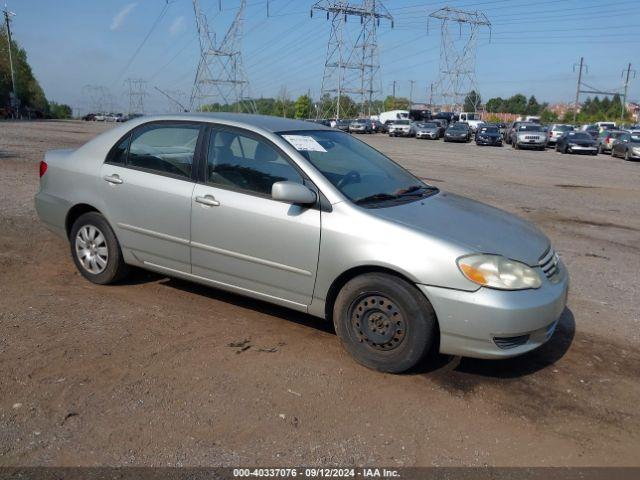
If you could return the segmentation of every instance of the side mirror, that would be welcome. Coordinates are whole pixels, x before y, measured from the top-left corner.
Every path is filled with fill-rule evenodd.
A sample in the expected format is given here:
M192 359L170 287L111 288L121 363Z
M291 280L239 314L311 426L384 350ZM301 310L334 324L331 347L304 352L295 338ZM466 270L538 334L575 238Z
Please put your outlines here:
M298 183L287 181L281 181L273 184L271 193L272 199L288 203L306 205L315 203L317 199L316 193L304 185Z

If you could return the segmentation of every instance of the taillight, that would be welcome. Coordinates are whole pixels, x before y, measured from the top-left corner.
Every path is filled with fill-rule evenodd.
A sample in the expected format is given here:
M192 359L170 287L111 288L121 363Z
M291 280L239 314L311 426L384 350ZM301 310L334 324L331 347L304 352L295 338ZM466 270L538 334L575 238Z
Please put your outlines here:
M41 177L46 173L48 165L47 164L45 161L40 161L39 166L39 176Z

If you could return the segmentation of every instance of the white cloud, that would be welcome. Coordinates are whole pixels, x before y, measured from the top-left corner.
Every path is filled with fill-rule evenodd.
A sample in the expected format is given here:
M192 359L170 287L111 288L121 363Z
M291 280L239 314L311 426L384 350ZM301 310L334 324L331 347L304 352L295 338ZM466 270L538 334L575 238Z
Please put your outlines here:
M169 28L169 32L172 36L180 32L184 29L185 25L185 20L184 16L178 16L172 23Z
M134 3L130 3L123 7L113 18L110 27L111 30L116 30L120 28L126 18L137 5L135 1Z

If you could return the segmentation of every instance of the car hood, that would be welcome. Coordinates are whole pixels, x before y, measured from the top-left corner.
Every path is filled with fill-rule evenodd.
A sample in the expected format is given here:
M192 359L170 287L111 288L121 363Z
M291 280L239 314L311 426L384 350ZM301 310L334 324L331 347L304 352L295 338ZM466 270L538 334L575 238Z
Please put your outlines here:
M516 216L494 207L454 194L441 192L423 200L386 208L370 209L370 213L378 217L425 233L430 236L454 242L459 245L469 248L469 252L497 254L531 265L537 265L540 258L550 246L549 239L534 225Z

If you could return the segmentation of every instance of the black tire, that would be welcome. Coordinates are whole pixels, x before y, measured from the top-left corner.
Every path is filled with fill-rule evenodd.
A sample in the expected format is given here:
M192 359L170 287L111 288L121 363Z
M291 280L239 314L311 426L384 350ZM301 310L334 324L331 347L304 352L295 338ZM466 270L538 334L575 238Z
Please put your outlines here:
M333 319L336 332L346 350L362 365L382 372L399 373L407 370L419 363L436 343L437 322L434 310L426 298L416 287L393 275L382 273L370 273L353 278L341 289L334 304Z
M129 266L125 264L120 246L114 233L108 222L100 213L94 212L90 212L80 216L74 223L71 229L69 237L71 254L74 262L78 270L85 278L94 283L104 285L114 283L124 278L129 273ZM107 253L106 260L106 265L101 271L94 273L84 266L80 258L81 253L77 239L81 230L86 227L90 229L92 227L102 234Z

